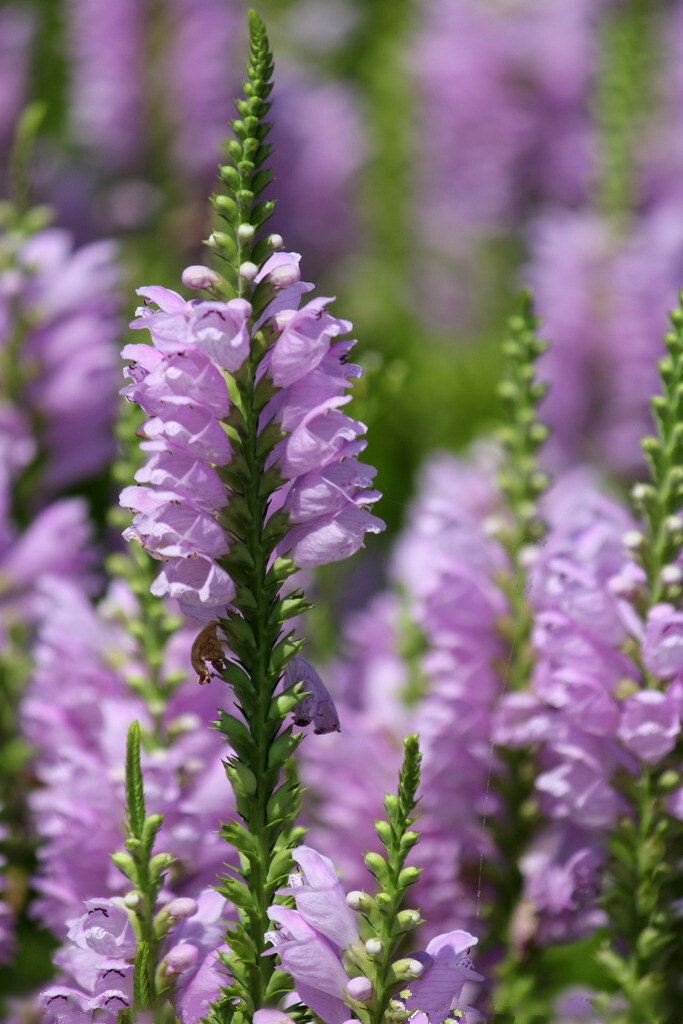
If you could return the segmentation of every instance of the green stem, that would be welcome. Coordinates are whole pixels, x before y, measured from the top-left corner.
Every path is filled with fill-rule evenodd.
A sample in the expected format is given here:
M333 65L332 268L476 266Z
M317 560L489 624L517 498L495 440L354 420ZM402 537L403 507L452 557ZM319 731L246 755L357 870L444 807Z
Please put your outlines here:
M268 729L268 717L273 693L278 681L268 671L271 642L268 629L269 602L266 584L266 568L262 533L267 509L267 499L259 496L261 473L258 456L258 415L254 408L254 391L256 364L253 352L249 358L249 371L245 388L243 412L246 430L246 443L243 452L249 475L246 493L248 515L247 548L253 565L249 589L256 603L256 611L251 623L254 635L257 662L251 679L256 693L251 727L257 753L256 792L248 827L257 842L259 855L252 865L253 891L258 895L258 919L252 922L252 936L257 952L256 970L252 972L252 997L255 1008L263 1006L268 983L273 972L273 958L261 956L265 948L264 933L270 928L267 910L273 901L275 889L266 883L270 864L270 838L268 826L267 803L275 788L267 769L269 749L273 739L272 729Z
M528 572L521 555L526 547L537 545L547 530L539 512L538 501L550 482L538 467L536 455L549 433L537 417L537 409L546 389L535 377L535 363L547 346L538 337L531 296L521 294L518 312L510 319L503 351L507 359L506 375L498 390L508 421L498 432L508 456L498 482L511 518L498 534L510 557L509 571L498 581L510 607L509 615L498 625L510 656L499 668L506 692L527 691L534 662L531 635L534 615L527 598ZM537 830L540 818L534 798L536 767L531 749L509 750L498 748L497 755L505 765L505 774L492 782L501 794L505 815L488 823L503 858L502 866L488 865L489 879L496 895L488 910L489 932L483 948L497 945L505 950L504 958L497 968L497 981L491 1001L501 1021L527 1024L549 1009L541 996L536 957L514 932L516 915L522 912L523 877L518 863Z

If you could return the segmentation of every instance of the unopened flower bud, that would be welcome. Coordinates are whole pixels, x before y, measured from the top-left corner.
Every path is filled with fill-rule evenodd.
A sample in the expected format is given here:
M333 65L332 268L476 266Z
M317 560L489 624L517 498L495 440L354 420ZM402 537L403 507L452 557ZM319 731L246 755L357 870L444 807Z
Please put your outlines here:
M164 972L167 977L177 975L190 968L196 963L199 953L196 947L188 943L183 943L172 948L166 956L164 962Z
M181 735L196 732L201 726L201 719L195 713L187 712L177 716L170 722L168 731L173 738L177 737Z
M642 505L655 494L654 488L650 484L638 483L632 488L632 497L634 502L638 505Z
M662 583L668 586L675 586L679 584L683 581L683 569L677 565L672 564L664 567L661 572L661 579Z
M268 236L267 241L268 246L274 250L282 248L284 244L284 238L279 234L275 233Z
M347 989L348 995L353 999L365 1002L372 998L373 988L370 979L360 976L350 980Z
M623 536L623 544L626 550L630 552L636 552L642 549L646 539L643 533L637 530L628 530Z
M365 948L367 953L372 956L378 956L383 952L384 946L383 942L377 938L371 938L365 942Z
M276 328L280 331L284 330L287 325L296 314L296 310L283 310L275 315L273 318L273 322Z
M141 899L140 893L136 890L133 890L123 896L123 902L127 908L134 909L140 905Z
M397 923L402 930L407 930L417 926L422 920L418 911L410 909L406 909L399 912L397 916Z
M399 886L406 886L412 884L418 880L420 876L420 869L414 866L408 866L401 871L399 875L398 882Z
M258 269L257 265L250 261L246 261L240 265L238 273L239 272L240 277L247 281L253 281L258 273Z
M678 515L671 515L666 517L664 524L667 532L674 535L683 532L683 518Z
M661 774L659 781L659 786L662 792L670 792L680 786L681 782L681 777L679 772L673 769L668 769Z
M274 287L283 288L296 284L300 279L300 272L297 266L290 264L285 264L275 268L270 272L269 277L270 282Z
M484 535L488 538L496 538L505 532L507 525L502 516L491 515L483 518L481 525Z
M521 567L525 569L533 568L538 561L539 555L539 549L536 545L530 544L525 544L520 549L518 555L518 560Z
M205 244L210 247L218 249L219 248L230 247L231 245L234 251L234 244L230 236L223 232L217 231L213 231L210 235Z
M610 593L614 596L628 599L632 599L636 597L638 592L638 581L632 577L625 574L617 574L608 580L607 586Z
M181 278L182 282L186 287L194 289L209 289L220 282L221 278L217 273L209 268L199 265L191 265L182 272Z
M197 913L198 907L196 900L189 898L181 898L175 899L168 903L164 909L169 916L174 920L178 920L191 917Z
M237 236L241 242L248 242L253 239L255 232L255 228L250 224L240 224L237 230Z
M362 910L364 906L368 904L370 900L370 898L365 892L354 890L349 892L346 898L346 902L350 909L358 911Z
M414 957L400 959L391 965L391 975L394 981L416 979L422 976L426 966Z

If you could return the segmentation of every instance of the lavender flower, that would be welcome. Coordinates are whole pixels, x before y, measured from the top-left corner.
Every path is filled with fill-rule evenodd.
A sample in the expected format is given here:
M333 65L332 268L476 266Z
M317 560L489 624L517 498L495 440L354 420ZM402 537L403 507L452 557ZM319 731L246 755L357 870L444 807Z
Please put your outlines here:
M292 874L289 886L280 890L278 895L295 897L297 910L277 905L269 908L269 917L278 926L267 935L285 970L292 975L299 999L328 1024L342 1024L349 1019L349 1006L352 1000L368 1001L374 994L368 976L350 976L347 972L360 950L357 926L349 909L332 862L311 848L303 846L294 851L295 860L303 867L304 877ZM404 1009L414 1015L422 1012L430 1024L442 1024L455 1004L459 1006L465 982L483 980L473 970L466 955L478 939L464 931L453 931L433 939L424 951L414 953L405 961L399 961L394 968L409 979L406 984L411 994L401 993ZM361 894L353 894L348 898L352 905Z
M138 945L124 901L93 899L85 902L86 913L72 921L66 942L55 955L54 962L60 970L60 978L42 993L39 1002L44 1011L44 1024L64 1024L78 1015L98 1011L98 1019L116 1021L119 1010L133 1005L133 963ZM192 1024L207 1012L209 1003L217 994L219 979L207 989L206 984L224 928L225 901L212 890L204 890L184 915L168 930L164 936L161 965L166 989L172 987L174 1008L182 1024ZM169 914L173 903L161 908L160 914Z
M495 510L496 493L485 473L444 456L435 458L425 469L407 530L399 539L391 560L395 591L377 596L366 610L350 618L346 635L347 656L329 672L344 729L343 746L331 741L302 751L302 776L314 796L306 810L313 818L312 835L319 846L344 865L345 876L355 888L363 885L357 866L361 849L374 849L376 841L365 824L379 815L373 794L387 788L386 774L395 770L401 734L417 727L422 737L424 791L421 803L421 859L425 866L417 892L432 934L450 924L473 927L477 912L471 885L462 879L478 866L482 853L492 857L492 846L480 819L497 813L496 797L490 790L492 713L502 687L491 666L503 653L495 622L506 612L506 602L492 578L506 567L503 550L482 531L480 522Z
M620 589L633 570L622 541L634 523L620 505L603 497L588 474L567 474L550 492L541 511L550 528L543 547L525 552L529 567L535 665L528 692L505 693L504 633L508 606L498 581L507 570L506 556L493 537L505 515L490 481L493 461L487 452L478 453L484 469L474 469L442 457L426 469L407 531L399 538L393 557L394 590L376 597L366 611L351 618L347 635L347 657L329 671L345 731L343 758L332 736L327 747L303 752L302 775L312 792L313 837L327 853L352 864L354 845L373 848L360 818L370 811L371 797L357 795L356 760L362 757L363 778L374 777L372 750L392 751L391 740L410 723L420 728L424 746L421 855L425 868L418 890L428 928L443 928L446 909L460 928L472 927L478 911L470 880L481 864L503 858L489 829L505 812L497 787L507 778L491 739L509 748L527 747L537 752L536 798L548 820L522 856L523 900L511 924L513 941L521 951L530 943L551 944L584 938L605 920L596 903L603 884L606 834L623 805L611 782L616 769L633 767L629 744L648 743L653 757L670 748L678 732L679 691L653 703L644 689L622 706L616 692L627 677L637 689L642 683L636 664L620 650L632 637L633 621ZM664 607L648 629L652 641L647 653L669 678L676 665L677 619ZM484 873L482 899L494 898Z
M171 40L163 71L170 112L175 128L173 141L174 157L180 170L192 180L204 185L214 173L218 152L230 114L230 98L237 83L237 63L233 56L242 48L242 12L232 0L174 0L169 8Z
M419 219L429 256L423 287L432 301L426 304L425 314L447 321L462 310L467 294L480 287L481 276L470 278L473 248L483 240L513 230L534 208L532 204L549 200L574 205L585 197L591 174L593 135L589 112L599 18L605 5L603 0L579 0L569 6L557 0L546 3L526 0L510 5L479 4L474 0L431 0L424 6L413 63L418 95L420 152L428 155L416 169L420 202ZM453 291L454 278L467 281L466 287Z
M673 203L662 203L635 222L633 228L618 236L598 214L557 210L538 220L531 229L531 260L527 273L550 344L543 366L543 375L552 386L542 412L552 431L547 453L555 464L565 465L585 458L631 473L643 465L639 440L649 429L649 397L658 390L656 363L671 297L679 285L683 254L683 244L678 207Z
M156 842L159 851L172 851L176 860L167 877L167 897L182 895L212 883L225 860L225 848L216 831L226 803L226 787L221 757L222 740L206 726L214 712L214 700L190 676L185 685L175 685L155 721L137 690L151 670L140 647L127 630L136 613L136 600L122 581L114 582L105 601L94 611L80 589L64 581L52 581L44 586L41 630L35 649L36 670L22 705L23 731L37 750L34 770L41 784L29 798L42 844L39 853L39 869L33 884L39 894L33 911L59 938L65 935L68 921L78 916L84 900L121 893L126 882L111 866L109 855L118 845L122 821L123 763L126 729L137 718L158 739L144 759L147 799L152 811L165 814L165 824ZM168 642L162 654L161 681L186 676L192 636L182 629Z
M118 331L119 275L112 243L99 242L74 250L70 234L51 227L18 242L9 234L2 240L6 264L0 275L0 320L5 328L2 356L7 362L3 385L6 400L17 405L14 415L13 434L22 426L21 463L40 454L45 463L40 486L43 492L50 495L100 472L113 456L112 425L116 410L114 341Z
M284 68L275 98L277 115L273 128L274 163L279 199L273 222L274 226L296 249L306 253L307 265L322 274L328 271L331 253L337 263L347 253L357 234L353 204L353 194L364 159L366 147L358 99L348 86L339 81L311 78Z
M70 110L73 132L77 141L93 152L101 163L120 170L134 168L139 161L143 137L143 79L144 27L143 6L139 0L124 0L104 7L93 4L91 0L69 0L67 8L67 31L70 73Z

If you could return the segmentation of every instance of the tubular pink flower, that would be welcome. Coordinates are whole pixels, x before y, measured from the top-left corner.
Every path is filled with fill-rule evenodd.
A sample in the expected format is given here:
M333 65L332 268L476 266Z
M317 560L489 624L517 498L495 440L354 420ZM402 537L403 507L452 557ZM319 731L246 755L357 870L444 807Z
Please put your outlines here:
M299 913L305 921L341 949L347 948L358 940L358 931L353 914L346 903L346 895L339 881L333 861L309 847L302 845L293 850L292 857L302 870L303 874L290 875L288 887L278 890L279 894L293 896Z
M459 1002L466 981L483 981L482 976L475 972L468 957L469 949L478 942L477 938L466 931L456 930L434 937L427 946L425 952L429 958L424 972L418 980L409 983L411 995L405 1002L405 1010L424 1014L430 1024L441 1024L449 1016L454 1003Z

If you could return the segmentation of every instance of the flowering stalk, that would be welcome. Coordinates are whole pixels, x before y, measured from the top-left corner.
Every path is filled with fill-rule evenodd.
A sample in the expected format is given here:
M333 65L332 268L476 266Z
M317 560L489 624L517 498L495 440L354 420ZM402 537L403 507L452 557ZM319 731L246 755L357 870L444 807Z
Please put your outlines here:
M601 171L598 182L598 205L614 222L628 214L637 206L637 175L636 152L637 138L652 98L652 80L657 58L656 25L660 4L649 0L628 0L607 12L604 18L601 49L602 61L594 104L601 137Z
M172 859L167 853L151 856L155 838L163 823L163 815L146 815L143 781L140 763L140 727L135 721L128 731L126 758L126 803L127 813L126 830L129 838L125 841L126 852L116 852L111 856L114 863L134 887L133 898L128 901L131 906L137 941L134 975L134 1005L137 1010L156 1009L161 993L157 991L157 954L160 938L154 931L154 915L156 904L164 882L164 873ZM135 1016L129 1016L127 1020L135 1020Z
M680 780L681 742L670 758L641 760L636 776L623 772L622 789L635 811L634 817L622 816L612 841L605 907L610 918L612 945L599 951L600 962L629 1002L623 1020L631 1024L647 1019L656 1024L674 1019L681 1000L675 961L683 932L676 908L682 889L678 856L681 833L681 823L671 816L667 801ZM670 314L673 330L664 337L668 355L658 365L664 393L651 401L659 436L645 437L643 447L651 469L652 484L637 484L633 491L636 504L643 510L647 531L634 539L632 547L645 576L646 592L634 599L643 618L645 641L660 615L664 615L663 630L676 614L672 601L680 607L681 570L677 562L683 538L683 523L679 515L683 504L683 325L683 296L679 308ZM663 685L656 675L643 647L645 690L626 699L622 721L627 717L629 702L658 689L657 699L664 702Z
M145 738L154 745L164 746L168 740L162 725L165 710L182 676L164 676L162 669L167 643L182 624L182 620L164 603L157 600L150 591L156 572L156 563L140 545L130 545L125 553L116 552L108 557L106 565L110 578L124 580L137 600L136 612L126 618L126 629L137 642L144 653L146 673L127 677L127 684L145 701L153 724L153 735ZM122 453L112 472L115 482L121 484L127 482L140 468L139 450L131 441L140 426L140 411L132 403L124 403L116 427ZM109 524L121 529L129 525L129 514L119 507L110 509Z
M283 967L291 975L300 1003L327 1024L342 1024L353 1019L368 1024L397 1024L408 1019L441 1024L447 1019L463 1017L462 994L466 982L484 980L473 969L468 955L478 938L460 928L434 937L425 948L397 960L392 959L405 936L423 922L415 909L398 910L406 891L419 877L419 868L405 865L406 856L420 838L411 828L420 776L420 755L417 735L404 739L404 756L397 796L387 795L384 803L388 820L374 822L387 855L367 853L364 861L380 886L375 898L356 890L345 897L332 861L302 844L292 855L303 872L291 874L287 888L278 889L278 896L293 899L296 909L278 904L268 910L275 927L266 935ZM260 1010L254 1018L257 1024L294 1024L280 1011ZM352 909L364 917L363 942ZM297 1007L296 1019L303 1019Z
M384 805L388 820L375 822L375 829L386 851L386 858L375 852L366 853L364 863L377 882L379 890L373 900L363 896L360 901L360 908L373 928L375 935L366 945L366 950L376 952L371 958L367 975L372 982L374 997L368 1017L368 1024L382 1024L391 1000L399 982L406 981L407 973L400 974L405 962L391 963L404 937L422 922L419 914L413 910L398 911L407 889L419 879L419 868L405 865L406 857L419 840L419 835L410 829L417 817L413 814L417 801L416 795L419 784L421 756L417 734L404 739L404 759L400 774L397 795L386 794Z
M534 616L528 600L529 554L547 531L539 513L538 502L550 482L537 465L537 454L549 432L538 420L537 410L547 387L536 379L536 362L548 346L539 338L530 295L522 293L518 313L510 319L503 351L507 359L507 373L498 390L509 422L498 431L506 451L506 460L498 481L511 517L496 533L508 552L512 570L499 580L510 607L510 618L501 626L510 654L505 670L505 689L515 692L527 690L534 659L530 640ZM524 883L518 862L538 826L538 813L533 798L535 767L529 751L497 749L506 766L505 774L494 782L504 800L505 817L489 822L499 850L504 851L504 868L491 867L497 899L489 909L489 941L504 942L505 957L498 969L499 983L492 1002L504 1021L506 1013L511 1013L518 1024L531 1019L544 1008L539 996L532 960L526 959L511 935Z
M222 835L241 858L238 871L221 879L221 892L235 907L240 920L228 932L230 983L213 1011L216 1021L252 1014L282 992L282 977L263 956L269 907L291 864L291 851L304 832L294 826L299 800L298 782L285 766L302 738L283 723L291 711L296 724L314 723L315 732L339 729L331 698L311 666L296 654L302 645L284 625L308 607L301 591L282 587L296 571L350 556L362 545L363 534L384 527L363 507L379 496L368 487L375 471L357 463L365 427L341 412L350 378L362 372L346 361L352 341L335 340L351 326L326 313L327 299L315 299L299 309L300 296L311 287L299 281L298 254L277 254L282 238L258 235L275 208L271 200L258 200L269 182L267 133L272 60L263 23L250 12L251 60L228 150L232 163L219 168L227 193L212 200L227 230L213 232L208 244L223 261L224 277L204 267L188 268L182 279L188 287L208 289L213 301L187 301L163 288L141 289L160 309L141 308L135 327L149 328L154 346L132 345L123 354L134 360L126 393L152 415L140 432L152 457L136 478L150 486L127 488L121 501L139 512L128 534L166 564L151 588L155 596L169 595L202 624L191 655L201 683L208 683L213 670L229 684L236 700L235 714L222 710L217 726L232 748L224 766L234 791L236 816L223 826ZM284 691L274 695L284 675Z
M302 736L292 736L291 726L281 731L284 719L301 699L292 691L276 699L273 695L287 662L300 647L290 637L282 638L282 622L307 608L301 593L280 599L281 584L295 571L290 560L278 559L269 566L270 557L281 537L283 521L277 513L267 522L272 491L279 481L276 473L266 474L265 466L277 436L260 437L259 418L272 393L266 379L256 380L267 342L263 332L258 333L244 363L234 377L235 403L231 423L238 452L222 475L231 490L231 504L223 523L235 546L223 562L236 586L232 608L220 622L235 660L221 672L232 687L244 715L244 722L222 711L218 726L235 752L225 763L235 795L237 813L244 824L232 820L223 826L222 835L242 856L241 877L225 877L219 890L237 907L241 922L228 929L229 953L223 958L233 977L216 1009L216 1020L231 1020L236 997L241 1011L250 1016L274 996L280 983L271 959L263 957L268 920L267 911L292 864L289 849L300 842L305 830L292 826L299 806L299 785L291 774L278 788L282 771ZM270 126L265 124L273 65L265 28L254 12L250 12L251 60L243 99L236 104L242 118L231 125L237 138L226 143L234 164L220 167L220 174L231 195L214 197L214 206L230 228L230 234L214 233L211 240L228 267L227 282L238 298L250 291L251 270L272 251L272 241L254 245L255 234L275 209L272 201L255 202L270 179L270 171L259 170L270 149L263 141ZM259 305L258 286L252 299L255 310Z

